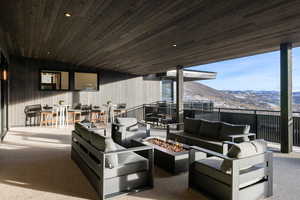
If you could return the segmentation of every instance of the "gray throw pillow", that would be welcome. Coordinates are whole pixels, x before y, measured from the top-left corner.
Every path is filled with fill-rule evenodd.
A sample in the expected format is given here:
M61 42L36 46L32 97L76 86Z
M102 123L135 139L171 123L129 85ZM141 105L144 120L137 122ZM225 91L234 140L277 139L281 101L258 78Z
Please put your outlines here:
M248 125L235 125L223 122L221 126L220 133L220 140L222 140L227 141L231 139L227 136L230 135L236 135L245 134L249 133L250 129L250 126ZM238 138L234 141L236 142L243 142L250 141L248 136L244 136L246 137Z
M201 120L201 123L199 131L199 135L206 138L217 139L219 139L219 134L221 123L217 121L213 121Z
M93 132L91 135L91 144L101 151L106 152L112 151L116 151L117 149L116 145L112 139L113 138L107 137L105 137L105 136L98 133ZM117 154L113 154L115 155L111 155L105 156L105 167L109 168L113 168L118 166L118 158Z
M113 168L118 167L118 155L116 154L112 155L107 155L105 158L105 167L112 169ZM105 147L106 145L105 152L116 151L117 149L116 145L112 139L113 138L107 138L105 141Z
M184 132L186 132L192 134L197 135L200 127L201 121L202 120L190 119L184 119Z
M227 154L227 156L231 158L238 159L249 157L254 155L261 154L267 151L267 143L263 140L254 140L254 141L238 143L234 144L230 149ZM226 173L230 173L232 168L231 163L229 160L225 160L222 162L221 169L222 171ZM247 169L252 167L252 165L249 165L239 170L242 170Z

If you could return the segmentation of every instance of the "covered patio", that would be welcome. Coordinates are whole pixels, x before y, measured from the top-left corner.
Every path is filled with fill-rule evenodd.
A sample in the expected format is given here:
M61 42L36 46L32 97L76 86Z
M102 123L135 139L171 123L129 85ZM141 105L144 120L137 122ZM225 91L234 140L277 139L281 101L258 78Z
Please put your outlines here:
M71 144L70 146L71 137L70 133L71 129L67 130L63 129L29 128L13 128L9 133L7 137L0 147L1 164L0 179L0 185L2 193L1 199L5 200L13 199L17 200L38 199L50 200L55 199L73 200L78 199L97 199L97 195L91 186L75 164L70 158ZM123 196L116 199L130 199L139 200L154 199L161 200L174 199L178 200L183 199L207 200L211 198L204 194L191 190L187 189L187 173L174 176L159 168L155 168L155 188L150 190L127 196ZM270 148L274 149L274 195L271 199L282 199L297 200L300 194L298 187L300 183L300 179L297 178L300 174L298 169L300 164L300 149L296 148L293 153L287 154L278 153L279 146L270 144ZM152 133L159 136L163 133L158 131Z
M0 3L0 137L2 142L0 146L0 185L2 193L1 199L98 199L97 194L71 158L71 144L79 148L83 147L80 153L88 155L95 153L90 159L98 168L105 157L103 152L98 155L89 137L85 142L80 134L72 138L72 131L78 122L95 124L110 136L114 129L115 116L133 117L140 121L147 122L146 107L162 100L162 80L172 80L172 88L176 90L173 107L174 115L173 122L182 123L186 117L185 110L195 110L191 107L187 109L183 97L184 81L211 79L216 77L215 72L187 71L187 67L280 50L281 109L277 119L280 145L268 143L269 150L274 150L274 193L272 199L298 199L300 194L297 187L300 182L299 174L300 158L299 149L292 146L295 142L294 136L292 104L292 48L300 45L300 1L269 0L265 1L238 0L226 1L186 1L182 0L158 1L135 1L61 0L53 1L49 0L35 1L10 0ZM119 197L121 199L208 199L208 195L188 189L188 174L184 173L174 176L154 167L154 189ZM161 129L153 128L148 136L157 136L166 137L166 127ZM146 175L151 175L153 157L150 152ZM100 181L99 193L104 197L104 184ZM257 130L257 114L255 110L254 120ZM26 106L33 106L37 110L28 110ZM152 187L153 178L146 181ZM31 123L31 117L35 118L35 123ZM219 110L218 121L222 118ZM164 122L160 118L157 124ZM213 105L209 113L214 111ZM254 136L260 136L255 131ZM77 143L82 139L83 144Z

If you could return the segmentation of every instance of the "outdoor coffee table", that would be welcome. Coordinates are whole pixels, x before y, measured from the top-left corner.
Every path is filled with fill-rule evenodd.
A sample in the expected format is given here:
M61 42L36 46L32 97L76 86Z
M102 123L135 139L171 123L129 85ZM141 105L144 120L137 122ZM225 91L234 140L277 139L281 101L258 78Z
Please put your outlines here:
M175 152L166 148L152 143L145 140L154 138L158 139L165 140L167 139L160 137L147 137L149 138L141 139L133 139L131 144L135 147L146 145L152 146L154 149L154 161L155 165L169 172L174 174L187 171L188 170L189 158L189 148L191 148L187 145L170 140L166 140L170 144L181 146L180 147L184 150L179 152ZM145 157L146 157L146 155L140 154Z

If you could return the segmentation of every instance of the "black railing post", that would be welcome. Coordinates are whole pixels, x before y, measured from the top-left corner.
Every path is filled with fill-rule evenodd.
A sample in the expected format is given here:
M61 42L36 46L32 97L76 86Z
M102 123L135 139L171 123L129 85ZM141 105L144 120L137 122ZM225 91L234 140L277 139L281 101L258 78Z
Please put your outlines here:
M256 138L258 138L258 121L257 110L254 110L255 124L255 130Z
M142 105L143 116L143 120L145 120L145 104Z

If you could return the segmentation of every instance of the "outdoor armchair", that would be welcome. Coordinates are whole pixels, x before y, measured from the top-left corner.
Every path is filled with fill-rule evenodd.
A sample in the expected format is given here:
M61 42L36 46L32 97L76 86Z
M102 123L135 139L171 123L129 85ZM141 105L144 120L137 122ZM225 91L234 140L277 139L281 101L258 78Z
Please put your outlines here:
M149 136L150 136L150 125L145 123L139 122L138 122L136 118L125 118L117 117L115 123L112 124L112 137L116 143L122 146L126 147L130 147L131 145L131 140L141 138L145 138Z
M222 154L198 147L192 146L190 150L189 161L189 187L195 189L202 191L218 199L227 200L256 200L272 196L273 190L273 171L272 167L273 159L272 153L267 151L257 153L239 158L233 158ZM226 142L233 146L237 144ZM246 154L252 152L248 149ZM250 144L251 142L245 142Z

